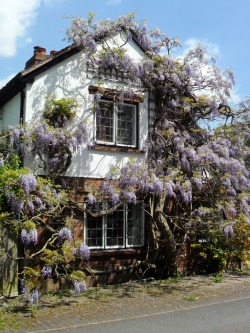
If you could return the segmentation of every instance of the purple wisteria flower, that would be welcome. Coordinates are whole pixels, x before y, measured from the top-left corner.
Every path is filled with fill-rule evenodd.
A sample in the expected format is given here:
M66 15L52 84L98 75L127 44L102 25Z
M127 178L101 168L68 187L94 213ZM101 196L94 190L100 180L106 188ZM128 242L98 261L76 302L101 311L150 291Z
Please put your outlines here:
M181 191L181 196L183 201L186 205L190 203L192 200L192 193L188 191L183 191L182 193Z
M162 180L161 180L154 175L153 177L152 188L152 192L156 194L156 195L160 195L163 191L163 189L164 189Z
M194 179L193 177L193 181L196 187L200 190L202 189L203 185L202 179L200 178L195 177Z
M78 255L83 259L89 260L90 258L90 250L88 246L86 244L82 243L79 248L78 251Z
M28 301L30 305L37 304L39 303L40 298L40 294L38 290L37 289L33 289L35 290L32 290L30 294L29 293Z
M179 189L180 191L181 197L183 201L186 205L192 202L192 187L190 182L189 180L187 181L181 185Z
M228 224L224 227L223 231L226 239L227 240L233 237L234 236L234 232L232 224Z
M27 297L27 292L26 283L26 279L24 278L22 279L21 280L21 293L23 301L26 301Z
M11 194L6 193L7 200L11 205L11 210L16 213L19 214L21 213L23 208L23 204L20 199L15 196Z
M75 292L78 294L82 292L86 292L87 289L85 281L80 282L76 280L73 280L73 284Z
M135 192L127 191L129 192L123 191L122 194L123 199L128 203L131 203L136 204L136 196Z
M43 206L43 203L40 197L35 197L34 201L33 201L36 206L41 207Z
M236 216L237 212L235 208L234 207L230 207L226 209L226 214L227 218L234 218Z
M117 193L113 193L112 196L109 197L109 203L113 206L117 205L120 201L120 195Z
M191 169L190 164L185 155L184 153L181 159L181 164L184 171L189 172L190 172Z
M25 193L28 194L34 190L37 186L37 182L36 177L32 174L24 174L26 175L22 175L20 179L21 183L22 186Z
M174 187L175 189L174 183L170 181L170 182L165 183L164 186L166 192L169 197L171 197L175 198L176 196L176 194L174 192Z
M96 198L93 194L89 193L87 196L88 202L91 206L92 205L96 203Z
M44 279L48 278L47 279L51 278L52 274L52 267L50 265L47 265L43 266L41 273L42 273L42 278Z
M73 239L72 232L69 228L65 227L64 227L59 231L58 236L58 238L60 242L63 242L65 240L71 241Z
M34 205L32 201L28 201L25 206L26 210L32 214L33 214L35 209Z
M22 229L21 234L21 240L23 244L27 246L29 245L33 245L37 244L38 240L37 228L32 228L28 230L26 229Z
M84 243L82 243L79 247L79 248L74 247L72 250L72 255L77 256L84 260L89 260L90 258L90 250L88 246Z

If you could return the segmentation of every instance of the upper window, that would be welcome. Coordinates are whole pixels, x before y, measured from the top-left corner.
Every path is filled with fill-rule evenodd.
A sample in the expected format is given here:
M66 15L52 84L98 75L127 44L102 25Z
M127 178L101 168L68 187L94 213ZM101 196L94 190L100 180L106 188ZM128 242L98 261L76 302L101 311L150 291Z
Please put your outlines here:
M138 203L136 206L131 204L122 206L116 211L111 214L99 217L86 216L85 227L85 241L88 246L92 248L117 248L136 247L144 245L144 208L142 203Z
M116 103L111 101L101 100L99 103L99 107L96 113L96 142L101 143L124 146L136 147L137 143L136 141L137 133L137 109L136 105L132 104L120 103Z

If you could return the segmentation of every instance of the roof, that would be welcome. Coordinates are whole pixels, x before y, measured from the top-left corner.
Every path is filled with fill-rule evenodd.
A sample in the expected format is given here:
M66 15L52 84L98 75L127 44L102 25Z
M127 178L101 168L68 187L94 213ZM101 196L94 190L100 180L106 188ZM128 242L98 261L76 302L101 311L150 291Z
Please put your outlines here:
M45 59L40 62L29 67L20 72L7 83L0 91L0 109L4 105L10 100L19 92L23 90L27 83L32 83L37 75L43 72L59 63L68 58L81 50L75 46L77 45L71 45L54 54L48 55Z
M45 57L45 59L36 64L32 65L20 72L13 78L2 88L0 90L0 108L2 107L16 95L24 89L27 83L31 83L34 82L34 78L39 74L54 66L59 63L80 51L82 49L73 44L57 52L52 54ZM145 50L140 43L135 33L132 33L132 39L139 47L144 53Z

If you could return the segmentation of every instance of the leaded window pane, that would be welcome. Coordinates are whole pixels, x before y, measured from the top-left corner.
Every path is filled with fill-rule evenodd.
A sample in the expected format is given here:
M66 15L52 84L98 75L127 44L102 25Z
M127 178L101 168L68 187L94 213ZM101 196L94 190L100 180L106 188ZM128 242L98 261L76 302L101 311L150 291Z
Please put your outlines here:
M88 216L87 220L86 233L86 237L85 241L88 246L93 247L103 247L103 224L102 217L94 217Z
M96 139L99 141L111 143L114 141L114 106L112 103L106 102L99 102L99 107L96 111Z
M116 211L111 215L107 215L106 218L106 245L109 246L120 246L120 247L124 246L124 209L122 206L120 209Z
M117 112L117 144L128 145L133 146L131 145L135 145L135 139L136 119L135 120L136 113L136 109L134 105L119 104Z

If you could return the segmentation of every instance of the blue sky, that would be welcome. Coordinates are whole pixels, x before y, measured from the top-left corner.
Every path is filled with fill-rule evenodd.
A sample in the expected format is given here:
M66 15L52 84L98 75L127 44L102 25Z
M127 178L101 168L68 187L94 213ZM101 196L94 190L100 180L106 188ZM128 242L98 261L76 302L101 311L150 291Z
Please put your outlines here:
M33 47L37 45L45 47L48 51L61 49L67 45L67 41L63 40L66 29L71 21L62 17L71 15L86 17L89 11L93 11L96 15L96 19L107 18L114 19L122 15L135 11L138 19L147 19L150 27L158 27L170 37L178 36L183 42L183 50L201 41L208 49L210 54L216 57L217 63L222 69L231 68L235 74L236 84L234 95L234 99L243 99L246 95L250 95L250 13L250 0L132 0L24 0L0 0L0 86L6 83L6 81L23 69L25 62L33 55Z

